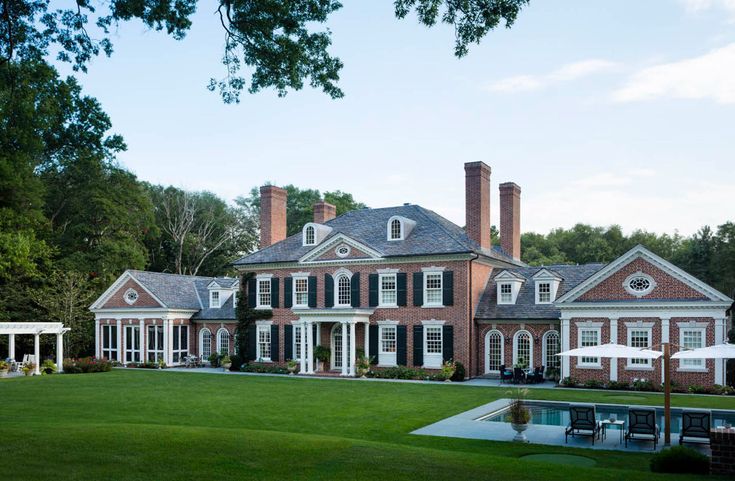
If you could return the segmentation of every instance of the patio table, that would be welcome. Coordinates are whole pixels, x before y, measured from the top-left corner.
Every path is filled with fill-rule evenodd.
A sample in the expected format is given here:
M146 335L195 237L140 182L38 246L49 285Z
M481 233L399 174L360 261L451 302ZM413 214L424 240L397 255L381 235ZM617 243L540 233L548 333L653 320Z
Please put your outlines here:
M617 420L605 419L601 421L602 427L602 436L603 442L606 438L606 432L609 427L616 426L620 433L620 442L623 443L623 434L625 426L625 420Z

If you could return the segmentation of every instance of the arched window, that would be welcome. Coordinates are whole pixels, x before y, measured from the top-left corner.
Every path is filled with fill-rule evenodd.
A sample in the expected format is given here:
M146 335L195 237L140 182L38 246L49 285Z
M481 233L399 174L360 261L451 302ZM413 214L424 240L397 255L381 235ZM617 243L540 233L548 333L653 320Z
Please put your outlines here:
M522 330L516 333L514 337L513 348L513 361L514 367L517 366L528 368L534 367L533 364L533 340L531 335L528 331Z
M390 240L398 240L402 239L402 222L398 219L393 219L390 224Z
M560 336L558 332L553 330L545 332L543 339L543 348L544 352L543 356L545 369L553 368L560 369L560 359L557 355L560 351Z
M486 355L486 366L485 371L486 373L499 371L500 367L504 362L503 343L503 336L501 332L495 329L490 331L486 335L485 343Z
M211 331L207 328L203 328L200 332L199 353L202 359L208 359L211 355L211 340L212 336Z
M337 294L336 305L341 306L347 306L351 305L351 281L350 277L345 274L342 274L337 277Z
M308 225L305 227L304 234L304 245L314 245L315 243L315 230L314 226Z
M225 353L229 354L230 350L230 335L226 328L221 328L217 333L217 345L219 353Z

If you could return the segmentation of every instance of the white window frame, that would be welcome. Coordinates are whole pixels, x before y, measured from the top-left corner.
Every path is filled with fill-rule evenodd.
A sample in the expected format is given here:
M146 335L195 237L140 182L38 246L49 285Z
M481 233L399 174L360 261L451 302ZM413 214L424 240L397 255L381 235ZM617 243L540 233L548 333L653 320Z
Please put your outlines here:
M293 324L292 346L293 360L301 361L301 339L302 327L300 323L296 324Z
M165 349L166 345L165 340L166 333L163 324L151 324L146 326L146 335L147 353L146 360L149 361L157 362L162 359L165 360ZM151 348L151 340L153 340L153 348Z
M216 352L221 355L223 351L222 346L223 335L227 334L227 349L225 353L229 355L231 348L232 337L229 332L226 328L222 327L217 331L216 338L216 348L217 348Z
M443 277L444 269L431 268L429 269L423 269L423 307L443 307L444 300L443 297ZM432 290L438 290L440 294L440 298L438 302L428 302L428 291L429 293L428 284L429 276L438 276L439 280L439 288L432 288Z
M142 350L140 344L140 324L130 324L124 326L124 330L123 332L125 340L124 344L125 346L125 354L124 358L126 363L131 363L129 362L137 363L141 362L141 356ZM133 333L129 337L129 332ZM130 354L130 359L128 358Z
M514 304L513 299L513 283L509 282L499 282L498 285L498 304L503 305L507 305ZM506 293L503 292L504 288L506 288L510 291ZM509 299L506 299L505 295L509 295Z
M292 304L294 308L308 308L309 288L308 275L295 275L291 278L293 279L292 292ZM306 291L298 291L297 286L300 282L302 280L306 287ZM298 298L298 294L305 294L305 302L301 303L297 302Z
M628 276L623 282L622 285L626 292L631 295L635 297L640 298L645 296L651 293L657 286L655 279L651 276L642 272L643 271L638 271ZM642 291L637 291L632 289L630 285L630 281L637 278L643 278L649 282L648 288Z
M554 367L560 369L561 367L561 358L554 355L561 352L561 337L560 332L555 329L544 332L542 339L542 358L544 370ZM557 349L557 353L552 353L551 357L549 354L548 345L548 338L552 336L552 334L556 336L558 342ZM553 358L555 366L551 366L548 361Z
M534 339L533 334L529 331L525 329L522 329L515 332L513 336L513 348L512 352L513 356L513 368L519 362L518 349L518 340L521 335L527 334L529 339L529 358L527 361L527 368L534 368Z
M706 372L707 370L705 359L680 359L677 371L690 372ZM679 343L682 347L679 349L684 351L684 332L687 331L699 332L701 335L701 347L707 347L706 327L702 327L694 326L695 327L679 326Z
M404 222L401 218L397 216L393 216L388 220L387 227L387 241L401 241L405 239L405 226ZM399 222L399 237L393 237L393 226L394 222Z
M397 283L397 273L380 273L378 276L378 287L379 307L398 307L398 301L397 296L398 292ZM394 292L395 300L391 303L385 302L383 296L385 291L383 287L383 279L393 278L394 289L391 291Z
M210 298L209 307L212 308L220 308L221 306L221 294L219 290L210 290ZM216 297L216 301L215 303L215 299Z
M273 296L272 283L272 274L268 274L266 275L260 275L256 276L256 309L271 309L272 307ZM261 302L261 283L267 283L269 291L268 293L269 301L267 304Z
M265 323L261 324L256 324L256 359L260 362L271 362L272 350L271 323ZM263 344L266 342L261 342L261 333L265 333L267 336L268 352L269 356L263 356L261 344Z
M495 334L499 335L500 339L500 357L498 367L505 364L504 358L505 344L505 337L501 331L497 329L490 329L485 335L485 373L494 373L499 371L490 369L490 343L489 345L490 336Z
M430 321L422 321L423 329L423 368L436 369L441 368L444 360L443 357L443 344L444 340L443 335L443 327L446 321L437 321L434 320ZM428 352L428 337L430 330L438 330L439 334L440 352Z
M645 326L627 326L627 346L632 347L632 339L634 331L645 332L647 336L647 348L651 348L653 340L653 328ZM633 370L652 370L652 360L644 358L628 358L626 362L626 369Z
M602 328L593 326L578 326L577 331L577 347L584 347L582 344L582 338L583 332L595 332L597 336L597 346L602 345ZM601 361L600 357L577 357L577 368L601 368ZM585 361L585 359L596 359L596 361Z
M352 286L351 281L351 274L344 272L340 272L335 275L334 280L334 307L351 307L352 300L351 293ZM348 299L347 303L340 303L340 288L339 283L342 278L346 278L348 282L349 286L348 291Z
M111 360L118 360L118 353L121 346L118 345L117 324L106 324L102 326L102 357ZM105 343L105 334L107 334L107 343Z
M553 301L552 296L553 290L552 281L537 281L535 290L536 298L535 300L536 304L551 304ZM549 296L548 300L542 301L541 298L541 292L540 290L542 285L547 285L549 290L548 291L548 296Z
M392 367L397 365L397 329L398 321L378 321L378 366ZM393 341L395 348L394 352L384 351L383 334L392 331L393 335Z
M199 354L200 358L204 360L208 360L212 353L212 333L210 329L205 327L199 333ZM205 343L205 334L208 334L209 337L208 342ZM205 350L209 352L205 355Z
M189 325L174 325L172 331L171 349L172 355L172 363L182 363L183 357L188 356L190 339L189 338ZM185 330L186 334L186 343L182 343L182 334ZM176 348L176 344L178 341L178 348Z

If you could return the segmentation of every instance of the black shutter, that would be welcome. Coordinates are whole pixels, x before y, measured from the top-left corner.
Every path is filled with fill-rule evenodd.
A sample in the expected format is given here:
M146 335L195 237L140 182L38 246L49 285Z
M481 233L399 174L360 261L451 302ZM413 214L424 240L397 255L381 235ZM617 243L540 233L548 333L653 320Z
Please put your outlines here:
M325 294L325 307L329 308L334 306L334 281L333 277L329 274L325 274L325 286L324 290Z
M379 276L378 274L369 274L369 306L374 307L378 306L379 302L378 296L379 292L378 288Z
M443 341L442 349L443 357L443 361L447 361L453 359L453 325L444 325L442 337Z
M293 278L289 277L284 279L284 308L291 308L293 299L292 298L293 282Z
M271 325L271 361L275 362L279 362L279 329L278 325Z
M308 276L308 306L311 308L317 308L317 276Z
M397 306L407 306L407 273L397 273Z
M256 355L257 329L255 324L248 326L247 331L247 346L246 361L252 361L256 359Z
M351 279L351 306L359 308L361 304L360 301L360 273L354 273Z
M253 278L248 279L247 292L247 301L250 308L256 308L256 280L257 279Z
M379 326L375 325L369 325L369 351L372 358L372 364L378 364L379 360Z
M423 325L413 325L413 365L419 367L423 365Z
M318 329L317 330L317 325L315 322L312 327L313 337L314 343L313 341L314 346L318 345L321 343L320 342L317 335Z
M280 293L279 284L279 279L274 277L271 281L271 308L279 308L279 297Z
M288 324L284 326L284 359L285 361L289 360L293 358L293 325Z
M443 288L443 306L452 306L454 298L453 296L454 292L453 283L453 271L445 271L443 274L443 280L442 284Z
M413 306L423 306L423 272L417 272L413 274Z
M405 366L407 363L407 331L405 325L398 325L397 328L396 338L397 344L397 351L396 356L397 364Z

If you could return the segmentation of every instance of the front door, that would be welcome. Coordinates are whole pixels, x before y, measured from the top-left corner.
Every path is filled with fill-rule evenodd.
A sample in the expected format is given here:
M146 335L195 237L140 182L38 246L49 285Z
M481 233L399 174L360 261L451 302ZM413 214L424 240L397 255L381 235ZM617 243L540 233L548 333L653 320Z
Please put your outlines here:
M342 334L342 324L337 323L332 327L331 340L331 370L342 370L342 355L343 349L347 349L349 354L350 339L349 328L346 329L347 337L347 344L343 343ZM347 367L350 368L350 360L348 354L347 361Z
M140 335L140 326L127 325L125 328L125 362L128 363L134 362L135 363L141 362Z

